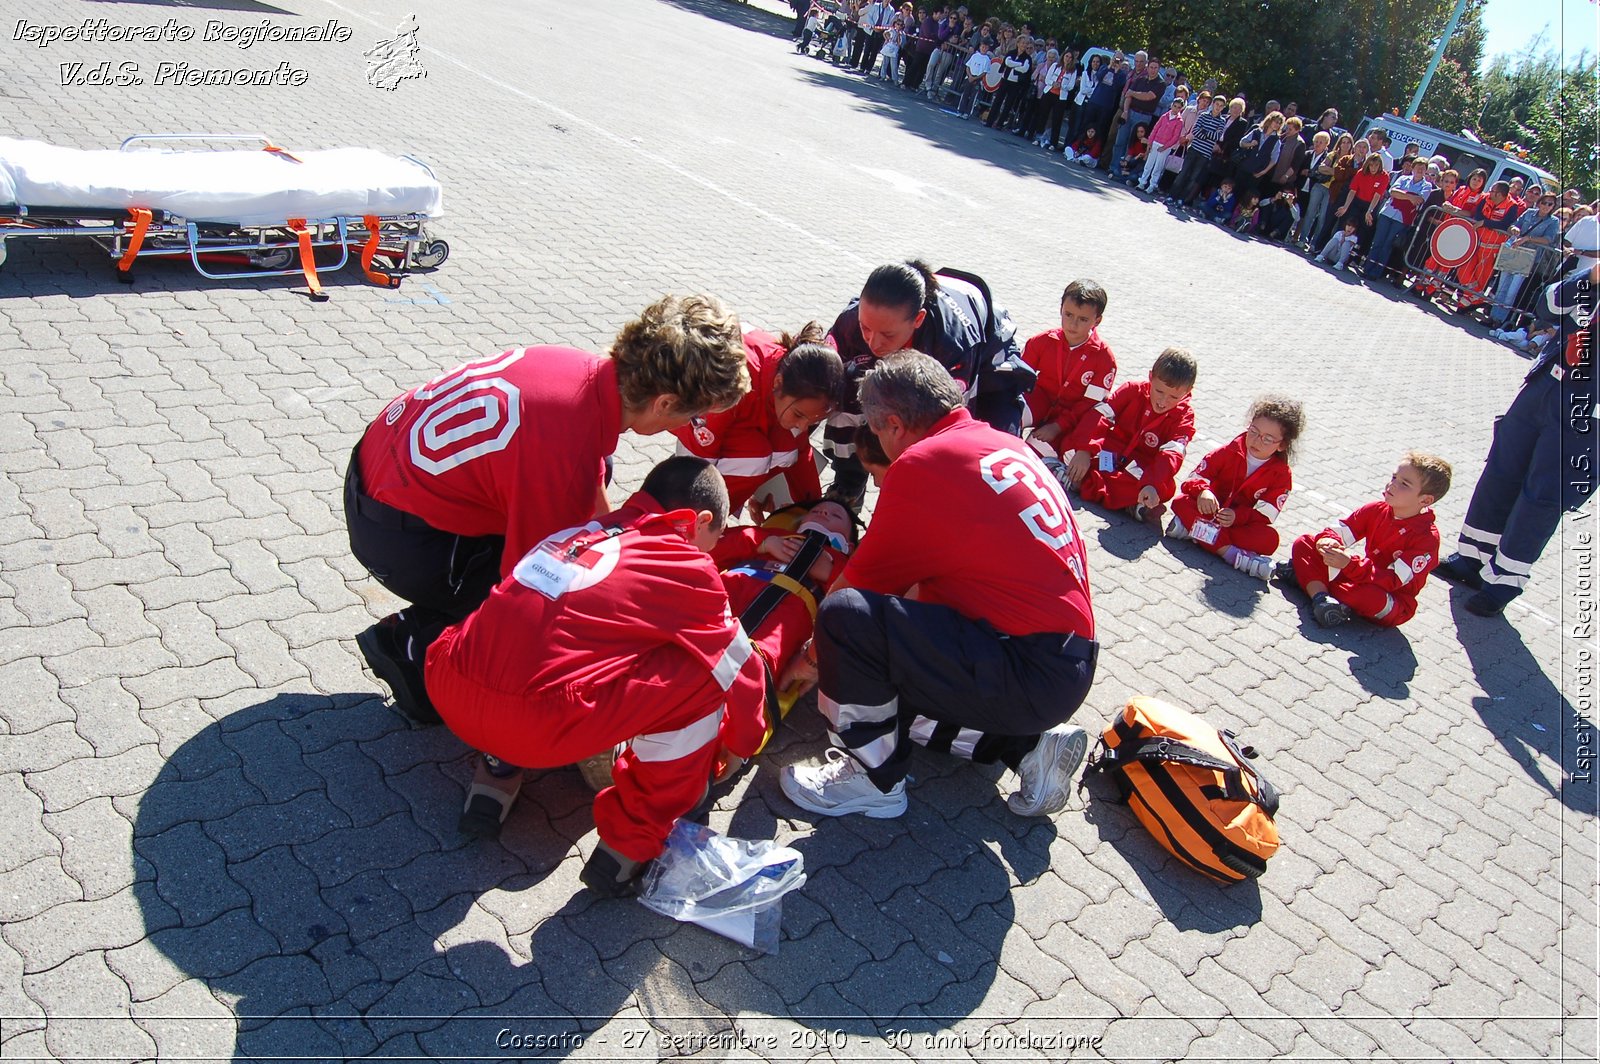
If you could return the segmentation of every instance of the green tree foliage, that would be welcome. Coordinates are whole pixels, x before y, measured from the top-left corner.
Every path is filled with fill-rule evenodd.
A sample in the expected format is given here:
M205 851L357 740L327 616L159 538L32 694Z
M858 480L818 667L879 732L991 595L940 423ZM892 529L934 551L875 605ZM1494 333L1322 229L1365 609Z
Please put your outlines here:
M1531 161L1557 175L1565 186L1577 186L1592 198L1600 181L1600 152L1597 148L1597 131L1600 125L1596 94L1600 94L1595 56L1583 51L1566 70L1541 38L1519 57L1497 55L1480 82L1480 118L1476 124L1480 138L1497 147L1509 142L1528 150Z
M971 6L975 14L993 15L1080 48L1092 45L1152 50L1163 62L1183 70L1195 84L1215 76L1225 90L1259 104L1271 99L1299 102L1301 113L1312 121L1324 107L1335 106L1350 127L1363 117L1407 109L1457 0L1169 0L1144 4L1115 0L999 0ZM1469 0L1417 113L1420 121L1453 132L1472 129L1489 145L1511 141L1528 149L1531 161L1594 193L1597 169L1597 82L1595 57L1584 53L1567 69L1536 40L1520 58L1498 57L1482 79L1472 75L1481 65L1484 41L1482 12L1487 0Z
M1269 98L1299 102L1303 113L1334 105L1348 120L1407 106L1456 0L1170 0L1149 4L1130 4L1123 0L1000 0L985 11L1014 23L1030 21L1037 31L1081 45L1095 44L1130 49L1148 47L1197 82L1213 75L1229 90L1259 104ZM1482 52L1481 0L1471 0L1435 81L1442 114L1465 113L1471 106L1464 71L1476 69Z

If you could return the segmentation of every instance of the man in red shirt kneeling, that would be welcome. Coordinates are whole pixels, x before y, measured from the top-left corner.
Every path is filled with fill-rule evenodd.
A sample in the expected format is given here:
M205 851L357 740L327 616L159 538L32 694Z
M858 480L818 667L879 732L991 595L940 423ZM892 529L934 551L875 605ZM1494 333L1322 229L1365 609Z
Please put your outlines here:
M1019 773L1022 782L1007 804L1019 815L1048 815L1062 808L1088 747L1085 729L1065 723L1089 693L1097 656L1084 547L1063 488L1028 444L971 417L948 370L927 355L905 350L877 361L859 386L862 413L890 460L872 521L841 577L820 607L816 625L819 707L832 726L834 747L820 764L787 767L780 782L796 805L818 814L896 817L907 808L904 786L912 741L989 763L1000 761Z
M584 884L604 894L627 893L647 863L659 855L675 821L698 805L707 789L719 748L750 757L765 739L764 672L744 631L729 611L727 594L709 554L727 519L728 497L721 475L704 459L680 455L658 464L622 509L549 536L528 551L476 612L445 631L428 649L424 674L428 694L446 724L462 741L483 752L460 825L465 834L496 835L520 788L522 768L567 766L625 743L613 769L613 784L596 795L594 811L600 844L583 871Z

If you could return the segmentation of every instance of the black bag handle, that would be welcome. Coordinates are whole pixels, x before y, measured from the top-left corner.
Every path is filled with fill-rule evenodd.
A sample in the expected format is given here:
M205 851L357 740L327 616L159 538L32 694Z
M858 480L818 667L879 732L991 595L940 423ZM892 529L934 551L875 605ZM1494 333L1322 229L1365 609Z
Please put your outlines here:
M1238 760L1239 768L1250 775L1260 797L1255 802L1270 816L1275 816L1279 807L1280 797L1278 790L1249 762L1258 756L1255 748L1240 743L1236 734L1230 730L1220 730L1219 737Z
M1200 749L1170 737L1154 737L1106 751L1103 758L1107 765L1137 761L1184 764L1213 770L1222 773L1224 785L1220 796L1231 800L1256 804L1269 815L1276 815L1279 803L1279 795L1275 788L1248 764L1230 733L1219 733L1230 750L1240 759L1236 762L1225 761ZM1249 774L1256 787L1256 794L1244 786L1243 776Z

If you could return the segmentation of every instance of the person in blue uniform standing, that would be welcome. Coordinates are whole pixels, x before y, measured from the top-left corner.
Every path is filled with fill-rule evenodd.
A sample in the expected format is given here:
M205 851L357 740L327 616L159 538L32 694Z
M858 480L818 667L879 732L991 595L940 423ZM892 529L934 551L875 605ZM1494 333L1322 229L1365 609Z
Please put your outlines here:
M1600 219L1588 216L1572 228L1565 238L1578 257L1577 265L1543 292L1541 309L1561 330L1534 366L1507 412L1495 423L1493 443L1464 520L1457 550L1436 569L1441 577L1477 590L1464 605L1480 616L1496 616L1523 591L1534 564L1558 528L1562 512L1578 509L1595 491L1596 430L1594 421L1596 317L1596 287L1600 282Z

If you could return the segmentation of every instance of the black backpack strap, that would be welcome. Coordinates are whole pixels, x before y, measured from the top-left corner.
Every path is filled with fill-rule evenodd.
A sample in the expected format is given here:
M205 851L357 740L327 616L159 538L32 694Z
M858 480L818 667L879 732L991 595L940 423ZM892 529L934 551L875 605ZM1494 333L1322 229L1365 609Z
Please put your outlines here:
M1195 747L1167 737L1153 737L1108 752L1108 759L1123 764L1134 761L1184 764L1213 770L1222 773L1224 784L1219 794L1214 790L1207 797L1223 797L1235 801L1250 802L1259 806L1270 815L1275 815L1278 805L1278 793L1245 760L1236 742L1225 736L1223 740L1240 759L1237 763L1223 760ZM1247 771L1257 786L1258 793L1253 793L1243 784L1243 776Z
M1279 808L1280 796L1278 790L1250 763L1258 754L1253 747L1240 744L1235 733L1231 731L1220 731L1219 735L1223 742L1236 757L1241 770L1250 775L1255 785L1258 797L1253 800L1270 816L1275 816Z
M977 289L985 302L985 312L984 333L987 340L995 335L995 303L987 283L978 275L965 271L949 267L945 267L934 271L936 277L947 277L967 283Z
M793 592L782 584L770 582L740 614L739 621L747 635L752 635L785 597ZM803 541L795 556L779 574L795 584L799 584L827 547L829 541L819 533L808 530L803 535Z

